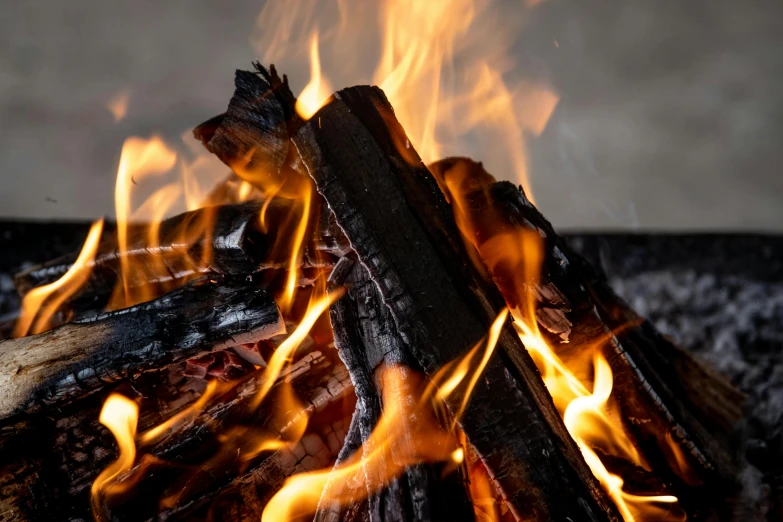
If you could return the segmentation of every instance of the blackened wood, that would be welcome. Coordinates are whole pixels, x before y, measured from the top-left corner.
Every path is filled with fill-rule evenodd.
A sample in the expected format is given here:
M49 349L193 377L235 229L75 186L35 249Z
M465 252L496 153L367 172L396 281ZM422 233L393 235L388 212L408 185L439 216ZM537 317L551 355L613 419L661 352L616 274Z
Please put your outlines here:
M203 273L213 273L240 276L263 270L287 269L290 265L290 247L285 248L301 218L302 206L289 199L278 197L266 204L260 200L203 208L166 219L160 224L158 245L149 245L149 225L135 225L130 228L127 251L120 253L116 234L111 235L100 243L94 260L88 264L89 274L86 283L64 302L61 308L64 316L83 318L104 309L121 280L123 261L133 267L123 283L132 293L160 295ZM318 213L312 217L300 266L305 268L318 266L327 267L335 264L334 254L345 252L347 242L328 217L328 208L321 209L318 203L314 206ZM56 281L71 267L78 256L78 251L37 266L15 275L15 284L22 295L33 288ZM259 216L263 206L268 230L260 230ZM196 238L190 231L201 230ZM149 292L133 292L143 287Z
M294 109L295 99L289 88L285 77L281 80L273 67L268 71L257 64L257 72L237 70L235 76L235 92L225 113L211 119L194 129L194 137L201 140L207 149L234 169L240 161L244 172L264 172L272 179L278 178L288 156L289 148L289 127L298 125L298 117Z
M435 413L425 406L413 408L419 401L416 388L408 381L418 383L415 375L418 364L409 352L399 335L390 312L383 302L379 292L364 266L347 257L340 260L329 278L329 283L347 288L347 294L331 306L330 313L336 346L354 381L357 398L357 417L354 421L362 437L364 456L379 450L372 446L370 436L385 408L404 413L396 421L400 427L400 435L388 446L389 459L379 459L370 466L364 465L368 490L369 520L376 521L472 520L472 509L466 489L455 473L441 478L440 466L434 464L409 466L400 476L395 476L388 468L391 463L404 461L406 456L415 454L417 431L426 431L423 426L435 426ZM391 389L382 387L380 372L393 366L403 367L407 370L398 374L403 381ZM316 519L323 517L328 513L316 513Z
M741 416L742 394L721 377L703 366L660 334L650 322L639 316L613 291L606 280L583 258L573 251L520 189L508 182L498 182L477 163L465 158L449 158L431 166L432 172L459 193L449 197L463 199L473 243L481 254L483 244L496 234L516 230L529 230L543 237L544 254L542 276L536 288L529 288L539 299L538 322L553 334L567 337L568 344L551 343L566 360L599 345L612 368L614 379L614 396L620 406L626 426L659 476L675 485L675 492L687 501L697 493L686 486L707 482L718 477L731 481L737 472L731 435ZM518 306L521 298L514 283L520 274L507 271L514 266L489 267L492 277L511 307ZM682 468L671 448L672 444L677 446L688 471L672 472Z
M383 93L378 88L360 87L339 91L293 138L302 161L379 290L393 316L401 339L430 377L445 364L464 354L487 333L490 324L503 307L502 298L470 267L450 209L436 183L411 146ZM498 347L476 387L460 423L471 444L476 448L518 517L545 520L619 520L619 515L587 467L577 447L568 435L534 364L509 324L504 327ZM456 414L457 403L449 405Z
M160 222L157 246L150 243L150 227L146 225L134 225L130 226L126 252L120 252L116 233L111 234L99 244L94 260L87 265L91 271L87 283L68 301L77 301L76 307L98 309L104 306L114 290L121 275L122 257L135 268L127 277L127 287L132 288L144 285L173 284L207 271L230 274L247 274L256 270L263 259L267 242L257 227L257 219L263 202L254 201L241 204L207 207L177 215ZM15 276L14 284L23 296L33 288L56 281L72 266L78 256L77 251L23 271Z
M255 341L282 333L286 329L276 304L267 292L246 278L236 280L222 276L214 276L193 281L149 303L101 315L93 319L66 324L40 334L3 341L0 346L0 419L16 413L55 405L88 393L127 376L133 372L162 365L220 347Z
M2 425L0 436L0 520L14 513L14 520L36 520L58 512L64 519L90 519L89 491L94 478L117 457L116 444L113 437L98 421L100 409L107 395L107 391L67 405L46 415L33 416L12 425ZM216 495L226 483L239 474L233 462L213 462L212 474L194 472L188 465L195 466L217 450L223 449L219 437L241 423L260 429L285 431L273 421L276 403L266 402L256 411L247 408L259 383L261 372L256 372L214 396L199 414L186 418L164 436L140 447L141 460L149 464L151 456L166 460L146 469L148 473L123 500L132 502L114 519L144 518L158 512L160 496L176 491L184 476L192 480L183 504ZM118 391L140 402L139 433L144 432L193 404L204 391L205 381L183 375L184 363L176 363L164 368L145 373L120 385ZM288 379L307 406L307 414L317 417L330 407L343 401L352 406L350 381L344 367L314 351L294 363L280 376L280 380ZM266 455L259 455L258 459L247 463L249 473ZM339 442L330 438L328 447L339 450ZM134 478L145 473L138 467ZM254 437L248 436L246 441L251 447ZM184 507L179 505L171 510L175 512Z

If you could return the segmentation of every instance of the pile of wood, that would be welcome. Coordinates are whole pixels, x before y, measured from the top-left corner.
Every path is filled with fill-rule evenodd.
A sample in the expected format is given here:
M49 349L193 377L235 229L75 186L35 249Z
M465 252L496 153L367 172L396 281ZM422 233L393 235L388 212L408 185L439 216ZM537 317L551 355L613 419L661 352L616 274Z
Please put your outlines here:
M659 334L615 295L605 280L567 245L517 186L493 179L479 164L464 158L447 159L429 167L423 165L380 88L363 86L340 90L308 122L298 118L286 79L257 65L256 72L237 71L235 93L226 112L194 130L207 148L243 177L313 184L318 191L301 266L328 279L330 290L347 289L346 295L330 306L329 323L314 331L281 381L290 381L312 418L304 435L295 446L242 459L243 445L221 446L227 428L274 430L284 438L286 427L276 425L275 400L256 411L246 406L262 371L235 359L263 363L297 318L282 317L271 295L275 272L283 269L283 260L269 258L275 232L263 233L254 223L262 201L220 205L211 239L212 263L193 269L202 275L148 303L98 315L119 276L115 239L102 243L88 284L63 306L70 321L41 334L0 342L0 463L0 520L90 517L89 484L116 455L110 433L97 422L99 409L109 390L120 390L141 404L140 432L189 407L204 393L204 378L232 366L231 386L211 397L204 407L145 448L133 471L133 488L105 503L99 516L125 520L207 518L235 520L255 519L286 477L300 471L326 467L362 451L387 401L414 402L410 389L382 390L380 369L401 364L430 378L481 340L500 311L519 297L508 287L509 275L481 264L482 243L499 222L505 230L532 230L544 239L543 274L535 289L540 329L560 342L564 361L598 342L615 375L615 395L626 429L651 469L642 469L628 462L612 462L613 471L637 482L650 494L675 494L690 518L724 510L737 472L731 434L740 417L741 394ZM458 423L470 455L475 455L491 477L496 501L511 520L622 520L616 507L592 473L564 425L529 353L508 321ZM465 472L443 474L441 464L418 463L376 488L368 486L363 500L345 505L321 502L315 520L474 520ZM25 271L15 280L22 293L58 278L76 256ZM477 236L466 242L457 227L451 205L457 197L466 199ZM463 194L449 194L443 182L457 169L470 176ZM446 412L432 411L446 426L461 407L460 400L446 400ZM227 350L233 354L201 359L202 373L190 377L195 357ZM133 256L161 256L161 251L145 249L141 233ZM294 206L276 198L273 211L284 214ZM404 430L414 434L416 418L400 420ZM164 224L164 228L194 217L186 214Z

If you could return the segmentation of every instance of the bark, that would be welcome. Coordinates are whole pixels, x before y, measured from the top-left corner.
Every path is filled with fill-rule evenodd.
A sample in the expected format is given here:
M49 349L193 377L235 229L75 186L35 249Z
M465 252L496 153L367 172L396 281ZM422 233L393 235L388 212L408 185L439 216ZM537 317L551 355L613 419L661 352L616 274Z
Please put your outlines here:
M451 212L439 188L408 141L383 93L378 88L360 87L339 91L293 138L302 163L312 177L391 312L400 338L426 374L432 376L444 365L465 353L487 333L490 324L503 307L502 299L469 264ZM591 473L568 434L529 355L509 325L504 326L498 348L485 370L459 423L493 475L506 499L519 518L591 520L619 520L618 514ZM449 404L453 414L459 405Z
M542 277L536 288L530 289L538 298L538 323L549 332L568 343L550 343L566 361L599 346L612 368L615 381L613 396L619 404L627 428L659 478L673 486L675 493L693 510L699 502L713 505L715 486L732 481L738 471L731 435L741 416L742 394L720 376L703 367L691 356L662 336L650 322L639 316L613 292L605 278L558 236L552 226L518 188L507 182L498 182L477 163L464 158L449 158L430 167L443 186L448 185L461 194L449 193L452 201L463 197L473 241L481 255L483 245L496 234L513 230L530 230L543 237L544 255ZM519 306L519 289L515 288L513 266L489 266L489 272L511 307ZM671 448L674 443L679 450L681 465ZM694 489L694 484L707 486Z
M0 342L0 356L3 362L0 372L0 419L25 411L29 413L43 407L52 407L89 393L138 371L160 366L218 348L252 342L282 333L286 329L276 304L268 293L252 282L219 276L196 280L153 301L127 309L107 313L90 320L69 323L40 334Z

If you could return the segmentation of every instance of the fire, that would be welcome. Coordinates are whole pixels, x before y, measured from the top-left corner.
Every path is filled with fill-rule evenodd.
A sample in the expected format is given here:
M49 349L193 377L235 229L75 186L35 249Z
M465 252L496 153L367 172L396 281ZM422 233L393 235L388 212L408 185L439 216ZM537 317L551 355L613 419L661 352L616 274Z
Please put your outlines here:
M311 75L310 81L305 87L297 98L296 107L296 111L303 119L308 120L323 106L325 102L332 93L332 89L328 81L322 74L319 54L318 35L317 31L312 34L310 47Z
M115 208L117 223L117 236L121 267L122 288L118 288L112 300L116 308L121 303L126 306L151 298L149 294L133 295L137 291L130 284L133 267L130 260L128 239L132 205L133 186L147 176L166 174L175 166L177 158L176 152L169 148L159 136L147 140L140 138L128 138L123 146L115 184ZM155 196L151 205L155 210L155 217L160 221L167 208L161 205L160 199L171 200L171 195L164 194ZM155 241L148 246L155 248L158 244L156 231L150 232L149 240Z
M384 412L363 447L341 464L331 468L296 475L288 479L281 490L269 501L263 513L262 521L292 521L313 513L321 499L343 505L364 499L368 492L378 491L391 480L403 473L406 468L417 463L444 461L460 463L464 460L464 448L457 447L458 441L453 425L443 429L432 415L432 404L445 405L446 401L462 405L453 419L457 421L467 402L471 392L493 352L501 329L507 318L507 310L503 310L495 320L485 341L479 343L460 359L445 366L425 385L422 376L401 365L381 367L379 379ZM340 483L349 481L353 483L367 481L364 487L344 488L338 495L326 487L329 482ZM398 398L407 396L420 397L413 405ZM480 353L482 357L479 365L473 364Z
M314 293L304 317L292 334L276 349L265 370L263 378L263 383L256 395L252 407L257 407L268 394L284 367L289 363L296 350L314 325L316 321L329 307L332 303L342 295L340 292L333 292L326 295L318 296Z
M76 292L88 279L91 269L90 264L94 258L97 250L103 228L103 218L92 224L86 240L76 261L62 277L53 283L38 287L27 293L23 299L20 316L14 328L13 337L19 337L39 333L47 329L52 318L65 300Z
M478 165L460 161L435 172L438 181L450 199L457 224L470 250L477 252L480 266L485 266L499 287L511 309L515 329L537 366L570 435L576 442L593 473L616 504L626 521L659 520L664 512L670 521L677 519L677 508L661 510L660 504L677 505L677 499L672 496L650 496L632 495L622 490L623 479L609 472L594 449L618 457L643 468L648 467L625 431L617 408L611 397L613 378L610 366L601 352L601 344L610 342L611 334L595 345L583 347L579 355L564 362L539 329L537 315L537 287L541 281L541 270L544 260L544 243L537 230L511 227L501 218L487 189L495 180Z
M119 449L119 456L117 460L101 472L92 484L91 493L93 514L98 520L102 520L101 503L102 499L111 494L111 485L121 474L130 470L134 463L136 455L136 449L134 440L138 419L138 407L135 402L121 395L112 393L107 399L100 414L99 421L110 430L117 442Z

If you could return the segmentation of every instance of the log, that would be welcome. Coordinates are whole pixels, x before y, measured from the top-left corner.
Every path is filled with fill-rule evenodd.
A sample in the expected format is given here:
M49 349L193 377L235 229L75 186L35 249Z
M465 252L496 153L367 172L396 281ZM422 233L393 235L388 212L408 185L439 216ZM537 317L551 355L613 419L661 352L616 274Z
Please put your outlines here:
M159 518L179 520L188 520L195 510L210 504L237 480L250 473L269 456L269 452L257 455L254 447L260 436L276 438L287 437L292 423L284 403L276 399L275 387L261 410L255 411L249 406L262 382L261 376L257 373L240 381L230 390L211 403L197 416L168 433L164 439L156 443L128 474L124 480L133 486L132 492L110 503L107 510L112 520L141 520ZM310 441L316 436L323 440L328 438L324 428L347 417L346 406L352 406L352 388L346 369L338 362L332 362L319 351L313 351L292 365L278 380L291 381L296 394L303 400L304 409L294 414L306 416L309 420L306 433L283 450L291 451L303 446L322 468L332 463L332 452L313 451ZM151 457L178 464L172 469L149 473L148 463ZM137 502L138 497L150 499L142 505ZM270 491L276 490L275 484L269 484ZM337 446L337 441L331 441L331 447Z
M266 291L247 279L236 280L226 276L212 276L196 280L151 302L98 316L93 319L69 323L40 334L0 342L0 419L24 411L33 412L41 407L51 407L86 394L143 369L155 367L222 347L252 342L282 333L286 329L276 304Z
M13 520L38 520L57 512L65 519L85 519L90 517L90 487L96 476L117 457L116 444L112 436L97 420L108 390L56 410L47 410L50 415L30 417L26 428L17 422L12 433L4 426L0 447L2 479L0 483L0 518L14 515ZM182 497L182 505L174 506L167 511L175 513L186 505L214 497L238 472L232 462L213 462L213 474L196 473L178 463L194 465L207 461L216 450L224 447L218 438L239 422L275 429L272 422L278 403L270 401L254 412L248 411L247 406L259 384L260 371L224 387L224 391L215 395L197 415L187 416L162 437L140 446L140 457L133 479L146 475L128 493L109 505L113 519L144 519L158 512L160 497L177 491L183 482L183 471L191 481L188 495ZM205 381L183 375L184 363L176 363L165 368L146 373L120 386L119 390L140 403L139 432L146 431L191 406L204 393ZM314 351L292 364L278 380L288 379L308 406L306 413L317 420L325 410L346 400L350 406L351 389L345 368ZM268 455L264 454L246 463L245 474L251 473ZM130 506L117 510L125 502L130 502ZM149 467L154 456L158 465Z
M399 386L392 389L382 389L378 373L384 367L403 365L413 372L417 372L417 365L397 332L393 319L365 268L354 259L345 256L336 265L329 279L331 285L347 288L347 295L330 306L330 316L337 349L352 378L357 396L356 414L353 421L358 429L365 457L376 449L370 444L370 435L381 416L383 408L390 408L389 400L401 405L411 405L417 402L412 386ZM363 459L368 500L369 520L400 521L453 520L473 520L472 508L467 491L455 473L442 478L442 466L431 464L419 464L409 467L398 477L388 468L389 462L383 461L369 467ZM417 429L432 424L436 414L434 410L403 413L397 421L402 427L401 439L390 445L390 461L400 462L407 456L415 453L414 439L417 435ZM341 521L354 506L350 505L339 507L330 502L315 514L315 520ZM397 406L396 411L406 412L403 408Z
M137 269L128 283L129 287L161 283L192 276L209 269L216 272L230 274L246 274L255 271L264 256L264 242L255 222L263 203L255 201L242 204L207 207L177 215L160 223L158 245L150 244L149 227L136 225L130 226L127 251L121 257L116 232L100 242L94 261L88 264L92 272L84 289L91 299L109 298L120 276L120 261L123 256ZM71 267L78 256L76 252L27 269L15 276L14 283L22 296L33 288L56 281ZM96 303L96 308L106 303Z
M721 377L702 366L691 356L662 336L652 324L639 316L613 292L606 279L584 259L572 250L519 188L508 182L498 182L477 163L465 158L448 158L430 167L453 203L461 199L467 222L469 238L510 307L519 307L523 297L515 283L519 278L518 267L493 262L487 246L492 238L510 231L532 231L543 238L544 251L542 276L536 288L527 289L539 298L537 320L544 330L569 342L551 344L565 362L598 346L610 364L615 379L613 396L619 404L626 427L658 477L668 484L691 512L714 504L715 487L732 482L738 471L732 439L732 431L741 418L742 394Z
M383 93L375 87L357 87L340 91L292 137L302 164L324 198L392 314L400 338L426 374L432 377L440 368L465 353L486 334L491 323L503 307L502 297L466 262L467 256L449 207L435 181L413 149ZM503 329L496 350L476 386L459 424L493 475L505 499L518 518L546 520L617 520L621 519L585 463L573 440L569 437L531 358L508 323ZM447 405L455 415L460 405L452 401Z

